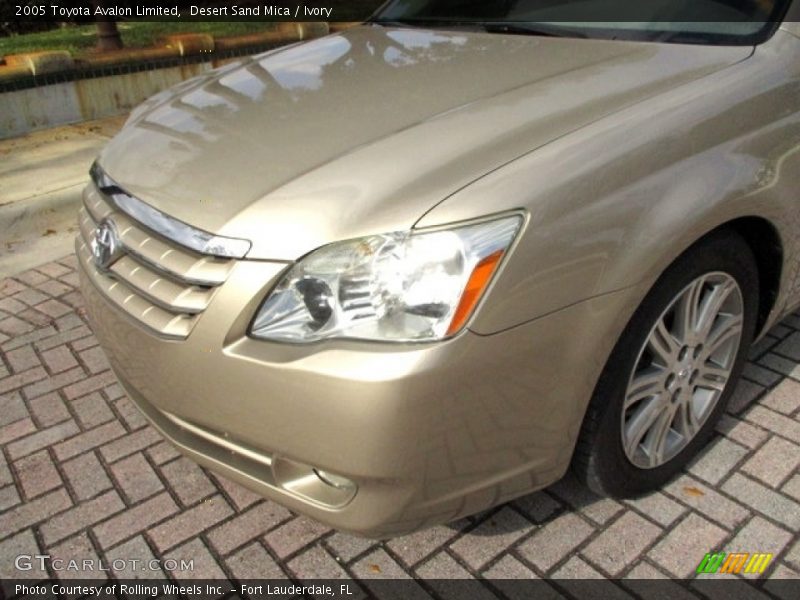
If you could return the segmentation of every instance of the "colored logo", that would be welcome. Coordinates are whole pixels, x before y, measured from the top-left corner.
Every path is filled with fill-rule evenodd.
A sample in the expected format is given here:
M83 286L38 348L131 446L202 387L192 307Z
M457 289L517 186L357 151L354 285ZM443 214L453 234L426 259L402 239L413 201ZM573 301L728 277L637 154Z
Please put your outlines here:
M719 552L717 553L707 553L696 569L697 574L711 574L715 573L732 574L737 574L741 573L750 574L761 574L766 570L774 555L770 553L731 553Z

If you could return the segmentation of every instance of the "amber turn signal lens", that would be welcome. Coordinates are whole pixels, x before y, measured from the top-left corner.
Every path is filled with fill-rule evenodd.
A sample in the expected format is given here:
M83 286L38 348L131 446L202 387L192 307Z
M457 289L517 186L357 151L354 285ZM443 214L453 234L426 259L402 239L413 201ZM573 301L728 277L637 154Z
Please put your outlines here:
M458 332L464 325L475 308L493 275L504 253L504 250L498 250L483 259L476 265L471 274L447 332L448 336Z

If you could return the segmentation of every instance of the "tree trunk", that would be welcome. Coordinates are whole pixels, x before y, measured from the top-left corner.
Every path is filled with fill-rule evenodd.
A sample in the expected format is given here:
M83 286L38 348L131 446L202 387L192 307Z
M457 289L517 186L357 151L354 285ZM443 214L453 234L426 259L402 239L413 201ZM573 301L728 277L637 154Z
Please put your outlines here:
M122 39L117 27L116 21L108 17L102 16L98 16L96 20L97 22L97 29L98 35L97 50L101 52L121 49L123 45ZM94 0L93 3L96 6L101 6L104 4L103 0Z

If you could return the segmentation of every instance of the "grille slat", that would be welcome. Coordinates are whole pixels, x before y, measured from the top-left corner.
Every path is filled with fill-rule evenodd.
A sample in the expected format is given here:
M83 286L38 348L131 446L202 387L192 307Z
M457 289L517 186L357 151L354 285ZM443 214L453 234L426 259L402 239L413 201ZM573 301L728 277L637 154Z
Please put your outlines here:
M84 205L79 212L80 237L77 242L78 253L95 285L113 302L129 315L156 332L167 337L182 339L188 336L200 315L208 306L218 286L225 282L234 264L233 260L201 255L148 230L125 214L116 210L94 185L90 185L84 195ZM95 229L103 218L112 221L116 227L124 254L111 265L108 271L100 270L95 265L92 250Z

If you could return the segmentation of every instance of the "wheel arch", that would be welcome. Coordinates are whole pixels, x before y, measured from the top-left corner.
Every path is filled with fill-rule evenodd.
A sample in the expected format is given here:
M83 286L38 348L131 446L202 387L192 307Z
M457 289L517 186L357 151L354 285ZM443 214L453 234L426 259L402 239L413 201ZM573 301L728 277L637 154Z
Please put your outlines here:
M759 287L758 291L759 303L756 325L757 334L761 334L768 323L779 298L784 267L784 246L778 229L766 218L758 216L742 216L723 223L712 229L700 237L690 246L673 259L670 264L676 261L693 247L707 238L722 231L729 230L736 232L747 244L751 250L756 261Z

